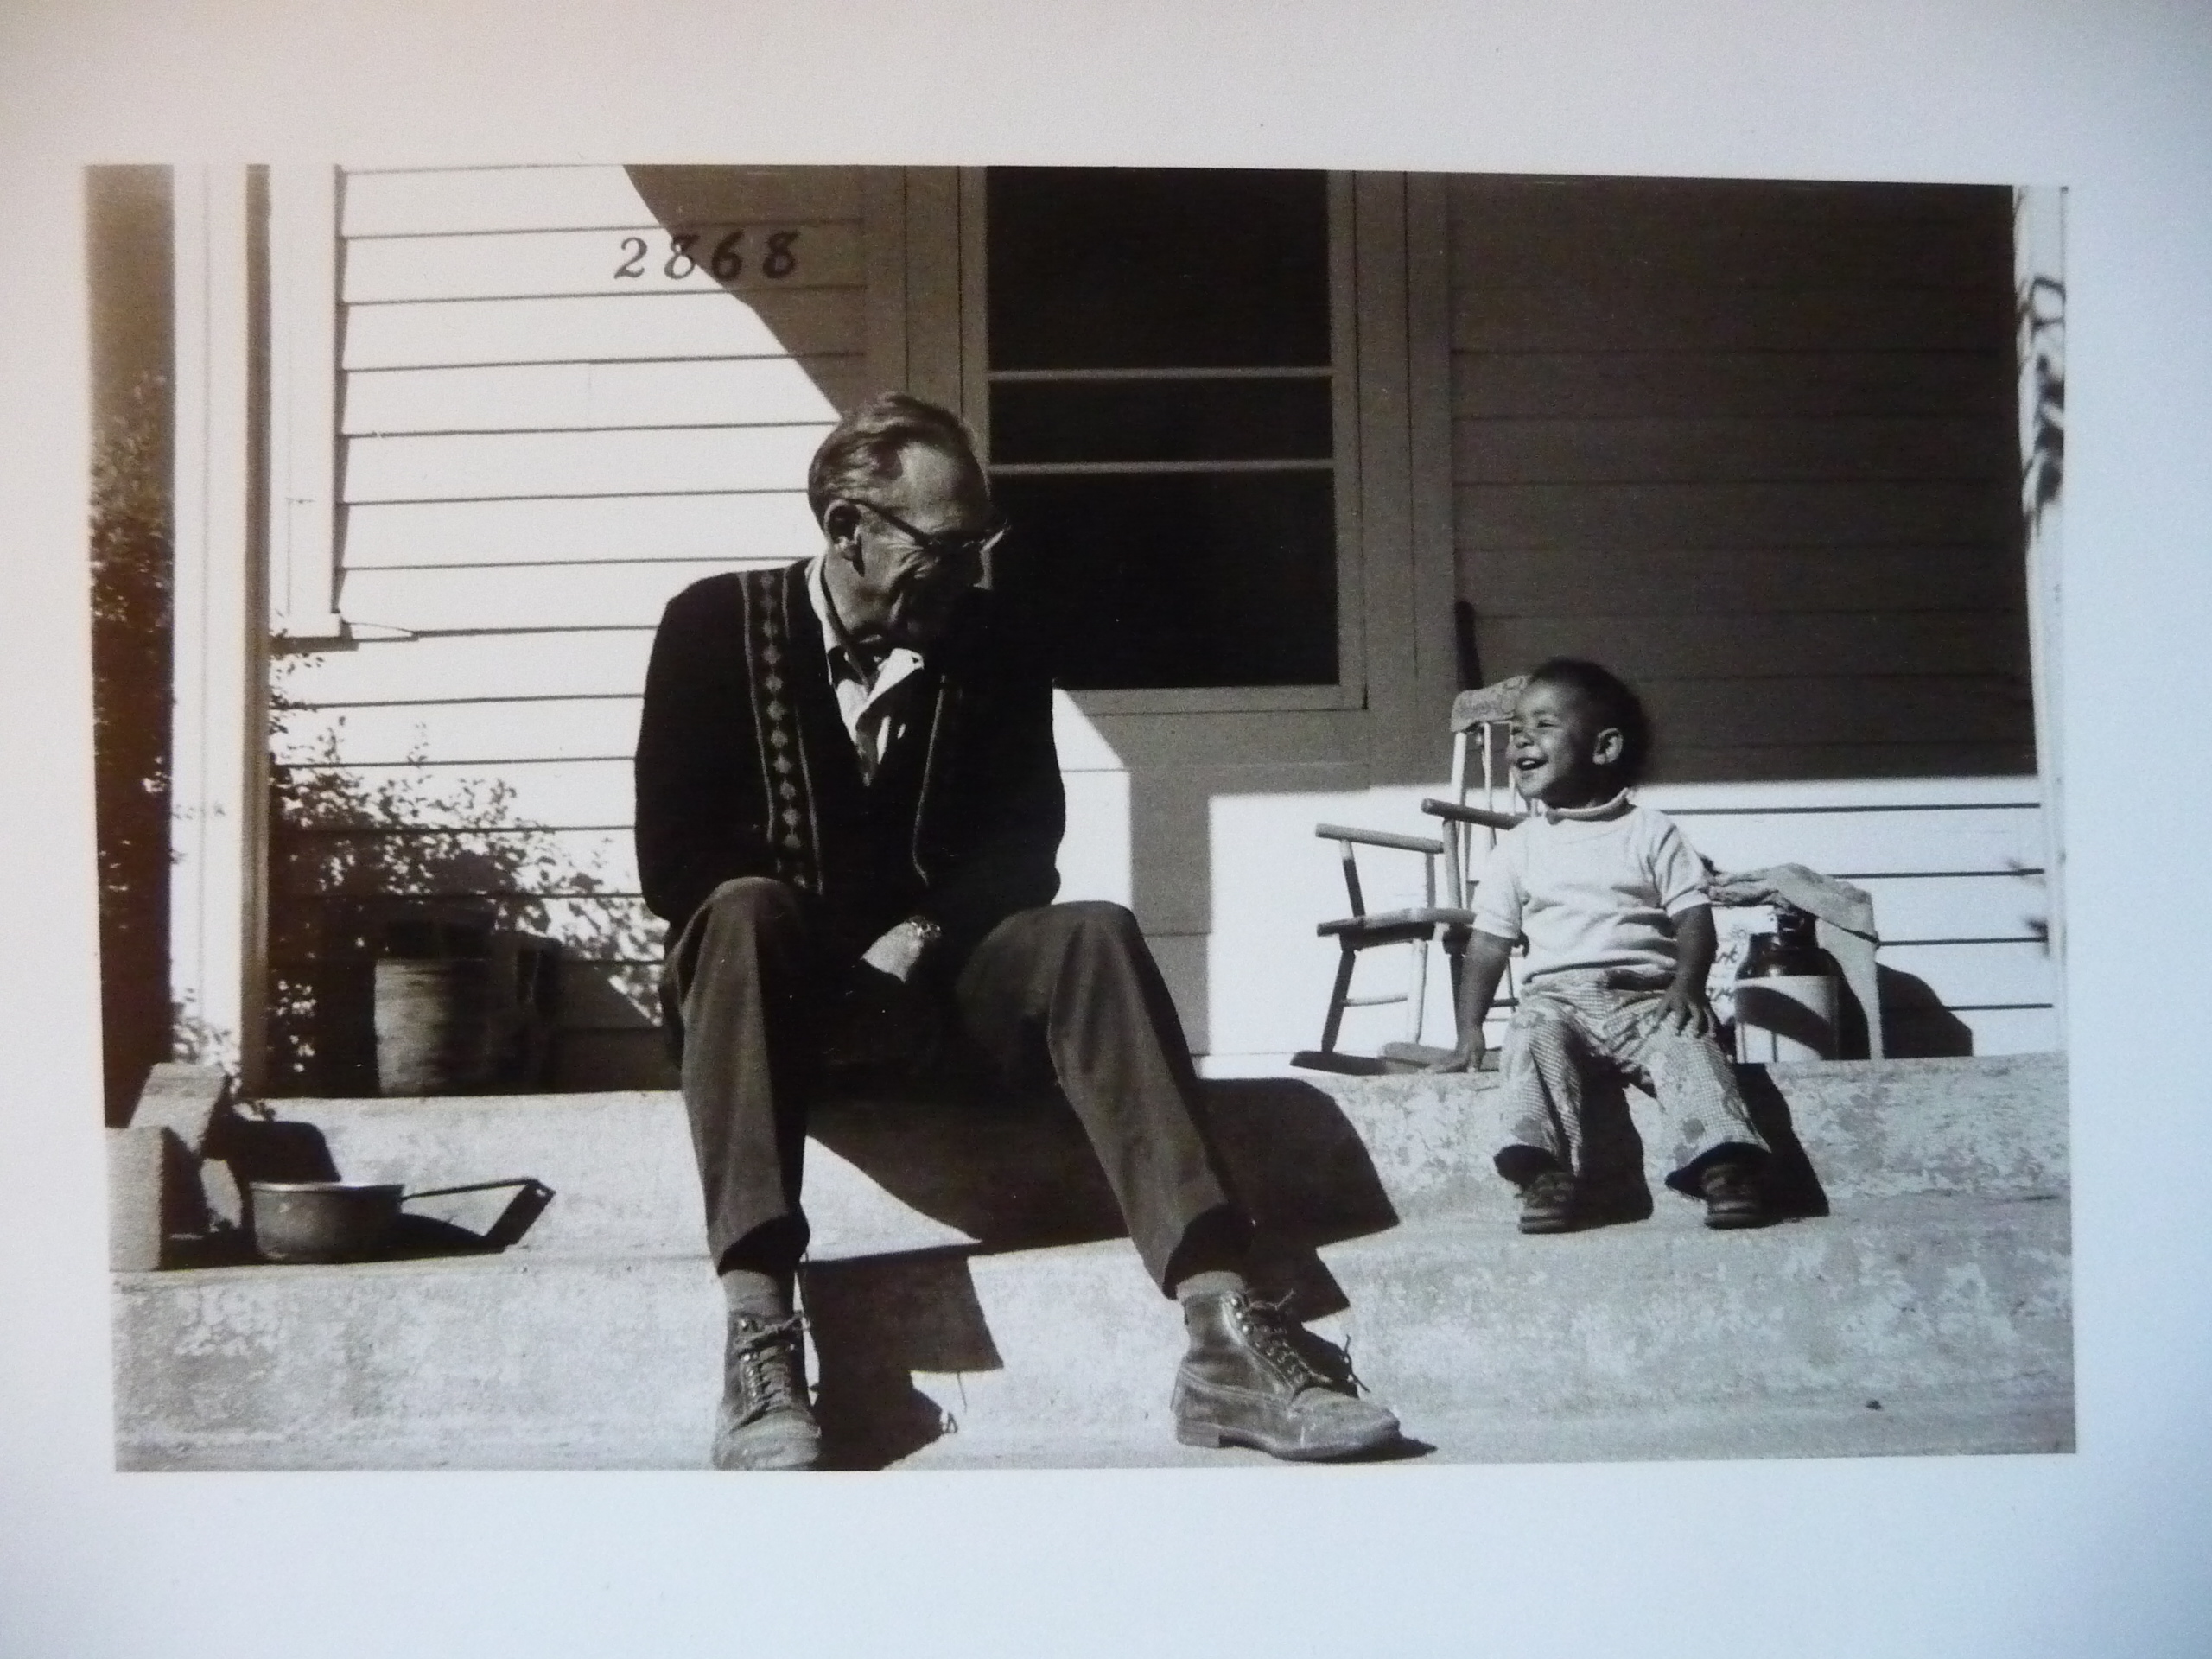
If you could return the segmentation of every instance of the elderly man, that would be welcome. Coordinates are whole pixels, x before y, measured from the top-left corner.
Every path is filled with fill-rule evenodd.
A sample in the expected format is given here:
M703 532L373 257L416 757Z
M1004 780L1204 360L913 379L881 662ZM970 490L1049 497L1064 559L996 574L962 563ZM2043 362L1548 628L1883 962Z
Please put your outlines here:
M825 549L791 566L706 578L671 601L653 643L636 766L637 845L645 899L671 930L661 988L703 1185L709 1238L728 1307L724 1390L711 1457L720 1469L808 1468L819 1455L793 1304L794 1274L809 1236L799 1196L806 1125L831 1052L858 1044L882 1056L955 1045L1006 1080L1050 1077L1084 1126L1153 1281L1180 1302L1191 1344L1173 1384L1176 1433L1187 1444L1248 1444L1283 1458L1331 1459L1376 1450L1397 1436L1390 1413L1333 1384L1301 1359L1281 1311L1254 1295L1243 1273L1250 1226L1225 1189L1194 1112L1196 1077L1173 1007L1131 915L1112 904L1052 904L1064 813L1046 672L978 584L1001 528L966 430L951 413L905 394L885 394L842 420L813 457L807 490Z

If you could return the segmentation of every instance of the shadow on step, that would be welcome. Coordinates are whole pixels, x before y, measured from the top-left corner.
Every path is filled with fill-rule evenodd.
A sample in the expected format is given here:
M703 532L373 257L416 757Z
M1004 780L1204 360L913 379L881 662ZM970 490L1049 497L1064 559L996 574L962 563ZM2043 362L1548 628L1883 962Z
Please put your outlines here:
M1005 1365L978 1298L966 1249L957 1248L805 1263L799 1272L800 1295L814 1349L817 1416L822 1428L823 1467L849 1471L880 1470L959 1430L960 1376L1001 1370ZM1316 1319L1344 1308L1344 1294L1311 1248L1264 1236L1253 1266L1267 1294L1290 1294L1300 1318ZM1358 1387L1352 1353L1302 1328L1291 1339L1310 1364L1340 1387ZM1075 1339L1096 1342L1100 1365L1111 1364L1116 1332L1077 1325ZM1423 1442L1402 1438L1370 1460L1423 1457L1435 1448ZM1176 1304L1161 1297L1156 1316L1166 1327L1180 1322ZM917 1373L927 1374L949 1399L941 1402L916 1386ZM1164 1398L1171 1380L1164 1374L1159 1382ZM1141 1271L1133 1255L1128 1265L1132 1275Z
M1205 1118L1230 1185L1262 1229L1310 1244L1327 1243L1386 1230L1400 1221L1361 1135L1331 1094L1296 1078L1252 1078L1210 1081L1204 1094Z
M205 1202L191 1236L176 1240L179 1266L213 1266L256 1262L261 1259L251 1244L251 1184L327 1182L350 1179L337 1166L322 1129L309 1122L234 1116L226 1120L209 1147L210 1159L227 1166L229 1191L238 1195L237 1210L220 1226ZM552 1188L532 1178L512 1178L410 1192L402 1200L405 1206L372 1259L386 1261L499 1253L521 1241L556 1197Z
M1829 1201L1795 1130L1788 1102L1764 1065L1747 1065L1736 1067L1738 1084L1755 1125L1765 1137L1774 1154L1766 1175L1766 1198L1773 1213L1783 1218L1824 1217L1830 1213Z
M1632 1092L1619 1079L1599 1077L1585 1084L1582 1192L1586 1228L1648 1220L1656 1208L1644 1141L1635 1124L1632 1101L1654 1110L1651 1095L1639 1088ZM1828 1215L1828 1199L1796 1133L1788 1102L1762 1065L1737 1065L1738 1082L1753 1122L1772 1148L1764 1187L1770 1211L1777 1220ZM1516 1167L1510 1148L1498 1158L1502 1173L1513 1181L1526 1179L1539 1166ZM1673 1148L1675 1160L1688 1158L1691 1147Z
M970 1095L955 1098L844 1099L821 1108L810 1123L810 1135L912 1209L975 1238L986 1252L1120 1237L1126 1230L1111 1189L1072 1110L1055 1097ZM1310 1246L1384 1230L1399 1221L1366 1147L1334 1098L1295 1078L1210 1082L1200 1107L1229 1186L1263 1228Z
M913 1375L984 1372L1003 1368L976 1294L965 1249L948 1249L805 1264L800 1270L801 1297L814 1344L818 1384L816 1409L823 1430L825 1467L849 1470L880 1469L957 1430L957 1415L916 1388Z
M971 1255L1122 1237L1126 1230L1110 1187L1074 1113L1057 1097L974 1092L954 1096L840 1098L816 1110L809 1134L907 1206L977 1241L976 1245L814 1261L801 1268L802 1300L815 1346L825 1463L838 1469L877 1469L906 1458L957 1428L960 1400L932 1400L914 1381L1001 1370L1004 1363L982 1310L969 1264ZM1295 1078L1209 1083L1200 1106L1227 1183L1259 1224L1253 1274L1267 1294L1289 1294L1301 1320L1341 1313L1348 1300L1315 1247L1395 1226L1399 1220L1359 1135L1330 1094ZM1350 1376L1350 1356L1314 1337L1310 1359L1326 1374ZM1174 1304L1160 1298L1159 1318L1176 1321ZM1143 1273L1133 1249L1126 1267L1134 1280ZM1409 1442L1397 1455L1417 1455L1427 1448ZM1114 1332L1097 1332L1102 1348L1115 1342Z

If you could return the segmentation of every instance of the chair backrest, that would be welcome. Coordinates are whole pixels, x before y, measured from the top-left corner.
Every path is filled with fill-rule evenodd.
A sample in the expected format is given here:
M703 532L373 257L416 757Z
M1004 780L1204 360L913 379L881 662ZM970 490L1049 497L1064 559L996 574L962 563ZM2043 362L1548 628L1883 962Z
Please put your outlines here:
M1514 707L1527 683L1527 676L1515 676L1486 687L1460 692L1454 700L1451 726L1454 734L1463 734L1479 722L1509 722Z
M1514 706L1526 684L1526 676L1515 676L1491 685L1459 693L1450 717L1452 737L1451 774L1453 804L1465 808L1479 779L1482 809L1487 811L1518 810L1519 800L1508 787L1504 809L1498 804L1498 790L1506 784L1497 760L1498 734L1509 725ZM1480 851L1485 855L1496 844L1496 828L1447 820L1445 825L1446 903L1456 907L1468 907L1482 863L1475 836L1481 833Z

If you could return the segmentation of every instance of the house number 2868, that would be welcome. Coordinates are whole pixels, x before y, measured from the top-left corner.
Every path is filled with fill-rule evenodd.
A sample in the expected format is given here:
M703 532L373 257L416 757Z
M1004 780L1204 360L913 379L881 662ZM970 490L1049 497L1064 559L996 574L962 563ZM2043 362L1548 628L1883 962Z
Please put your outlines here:
M671 280L684 280L702 268L716 281L726 283L739 279L747 268L747 228L728 229L702 252L706 232L673 230L667 238L666 257L658 261L660 275ZM773 281L787 278L796 271L798 261L794 248L801 232L787 229L769 232L765 238L766 251L758 260L759 274ZM613 273L615 278L643 279L656 257L645 237L632 235L621 239L624 258Z

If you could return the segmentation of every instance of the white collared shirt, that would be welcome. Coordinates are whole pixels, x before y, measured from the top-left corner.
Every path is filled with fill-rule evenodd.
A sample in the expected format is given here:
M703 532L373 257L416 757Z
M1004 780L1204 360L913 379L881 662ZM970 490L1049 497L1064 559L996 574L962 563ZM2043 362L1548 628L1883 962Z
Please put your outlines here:
M806 574L807 592L820 624L831 685L864 779L871 781L882 755L901 736L909 722L904 697L895 695L925 665L919 654L906 647L893 647L872 669L850 646L826 592L823 556L817 556Z

